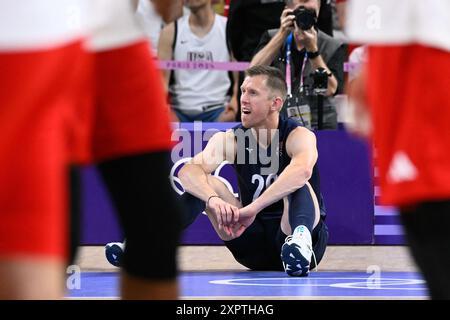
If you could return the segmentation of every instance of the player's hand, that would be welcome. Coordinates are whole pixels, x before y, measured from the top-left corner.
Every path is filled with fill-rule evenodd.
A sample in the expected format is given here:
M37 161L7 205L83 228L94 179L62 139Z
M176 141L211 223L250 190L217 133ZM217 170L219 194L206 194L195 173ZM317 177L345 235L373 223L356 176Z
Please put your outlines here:
M213 214L217 222L219 230L224 230L229 236L233 236L232 226L238 221L239 217L239 209L236 207L230 204L218 197L210 198L207 209Z
M240 237L245 230L253 223L256 217L257 213L251 206L247 206L239 209L239 216L238 221L233 222L229 227L230 234L226 234L229 236L229 240L234 239Z

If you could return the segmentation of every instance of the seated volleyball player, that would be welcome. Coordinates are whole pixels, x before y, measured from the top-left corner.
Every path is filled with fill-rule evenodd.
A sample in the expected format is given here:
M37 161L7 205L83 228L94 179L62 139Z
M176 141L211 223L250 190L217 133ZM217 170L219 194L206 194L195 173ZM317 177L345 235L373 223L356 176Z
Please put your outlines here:
M242 92L241 99L241 124L225 132L216 133L209 141L206 147L181 169L178 175L186 192L181 196L191 215L185 217L184 227L188 226L204 209L217 233L238 262L252 270L284 270L290 276L307 276L310 269L314 268L324 255L328 238L328 229L324 222L325 214L322 210L318 176L315 168L318 155L314 133L291 120L282 119L279 114L286 95L286 85L280 70L266 66L254 66L246 71L246 77L241 87ZM235 169L239 186L240 199L236 199L226 186L210 174L224 161L228 161Z
M325 215L320 194L319 177L316 168L317 152L315 135L307 129L299 126L295 121L280 118L279 113L286 95L286 85L280 70L266 66L256 66L247 70L245 79L242 85L241 106L242 124L226 132L219 132L210 139L203 152L198 154L180 170L178 175L186 192L181 197L187 210L183 223L185 229L205 210L217 233L238 262L252 270L285 270L290 276L307 276L310 269L314 268L324 255L328 239L328 229L324 221ZM235 198L225 185L211 174L224 160L232 164L238 177L240 200ZM120 266L123 243L111 243L106 246L106 255L110 263Z

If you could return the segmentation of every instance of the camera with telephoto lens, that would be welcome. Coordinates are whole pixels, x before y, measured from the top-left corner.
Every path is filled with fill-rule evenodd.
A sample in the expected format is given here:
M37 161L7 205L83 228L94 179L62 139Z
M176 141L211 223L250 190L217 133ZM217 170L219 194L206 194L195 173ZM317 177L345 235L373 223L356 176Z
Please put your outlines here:
M320 67L321 68L316 69L314 73L311 74L313 81L313 86L312 84L314 94L319 95L325 95L327 91L328 85L328 80L329 76L330 76L325 69Z
M308 30L315 26L317 22L317 18L316 13L314 10L308 9L303 6L298 7L300 8L295 9L293 13L295 16L296 22L298 27L303 30Z

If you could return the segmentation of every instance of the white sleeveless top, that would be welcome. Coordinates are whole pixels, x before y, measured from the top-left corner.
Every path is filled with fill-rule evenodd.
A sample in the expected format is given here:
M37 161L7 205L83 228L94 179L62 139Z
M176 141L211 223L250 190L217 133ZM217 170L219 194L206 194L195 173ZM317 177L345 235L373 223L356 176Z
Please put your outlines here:
M184 69L182 70L173 70L174 74L175 80L169 89L172 107L188 115L195 115L222 107L230 100L227 94L230 88L231 82L227 71L204 70L192 70ZM202 61L206 62L210 61L229 62L231 59L226 43L226 18L216 14L213 26L207 35L201 38L192 33L188 21L189 15L183 17L177 20L178 28L173 56L173 59L179 61Z

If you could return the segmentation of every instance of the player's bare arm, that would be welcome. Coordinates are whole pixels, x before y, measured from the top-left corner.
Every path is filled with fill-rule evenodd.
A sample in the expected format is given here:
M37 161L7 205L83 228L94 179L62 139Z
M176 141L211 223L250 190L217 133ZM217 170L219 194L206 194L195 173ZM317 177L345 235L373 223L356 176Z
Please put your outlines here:
M163 28L160 34L157 51L158 59L163 61L164 60L173 60L173 52L172 45L175 34L175 24L172 22ZM170 70L163 70L164 82L167 91L167 89L169 84Z
M166 23L172 21L173 21L182 15L182 4L180 1L174 0L152 0L156 10L158 13Z
M219 229L229 225L238 220L239 212L237 207L221 199L214 189L208 182L208 176L224 161L233 162L236 152L234 134L231 130L226 132L219 132L212 137L203 151L198 154L181 169L178 175L185 191L204 201L207 205L207 209L211 211L218 224ZM225 231L231 234L231 230L227 227Z

